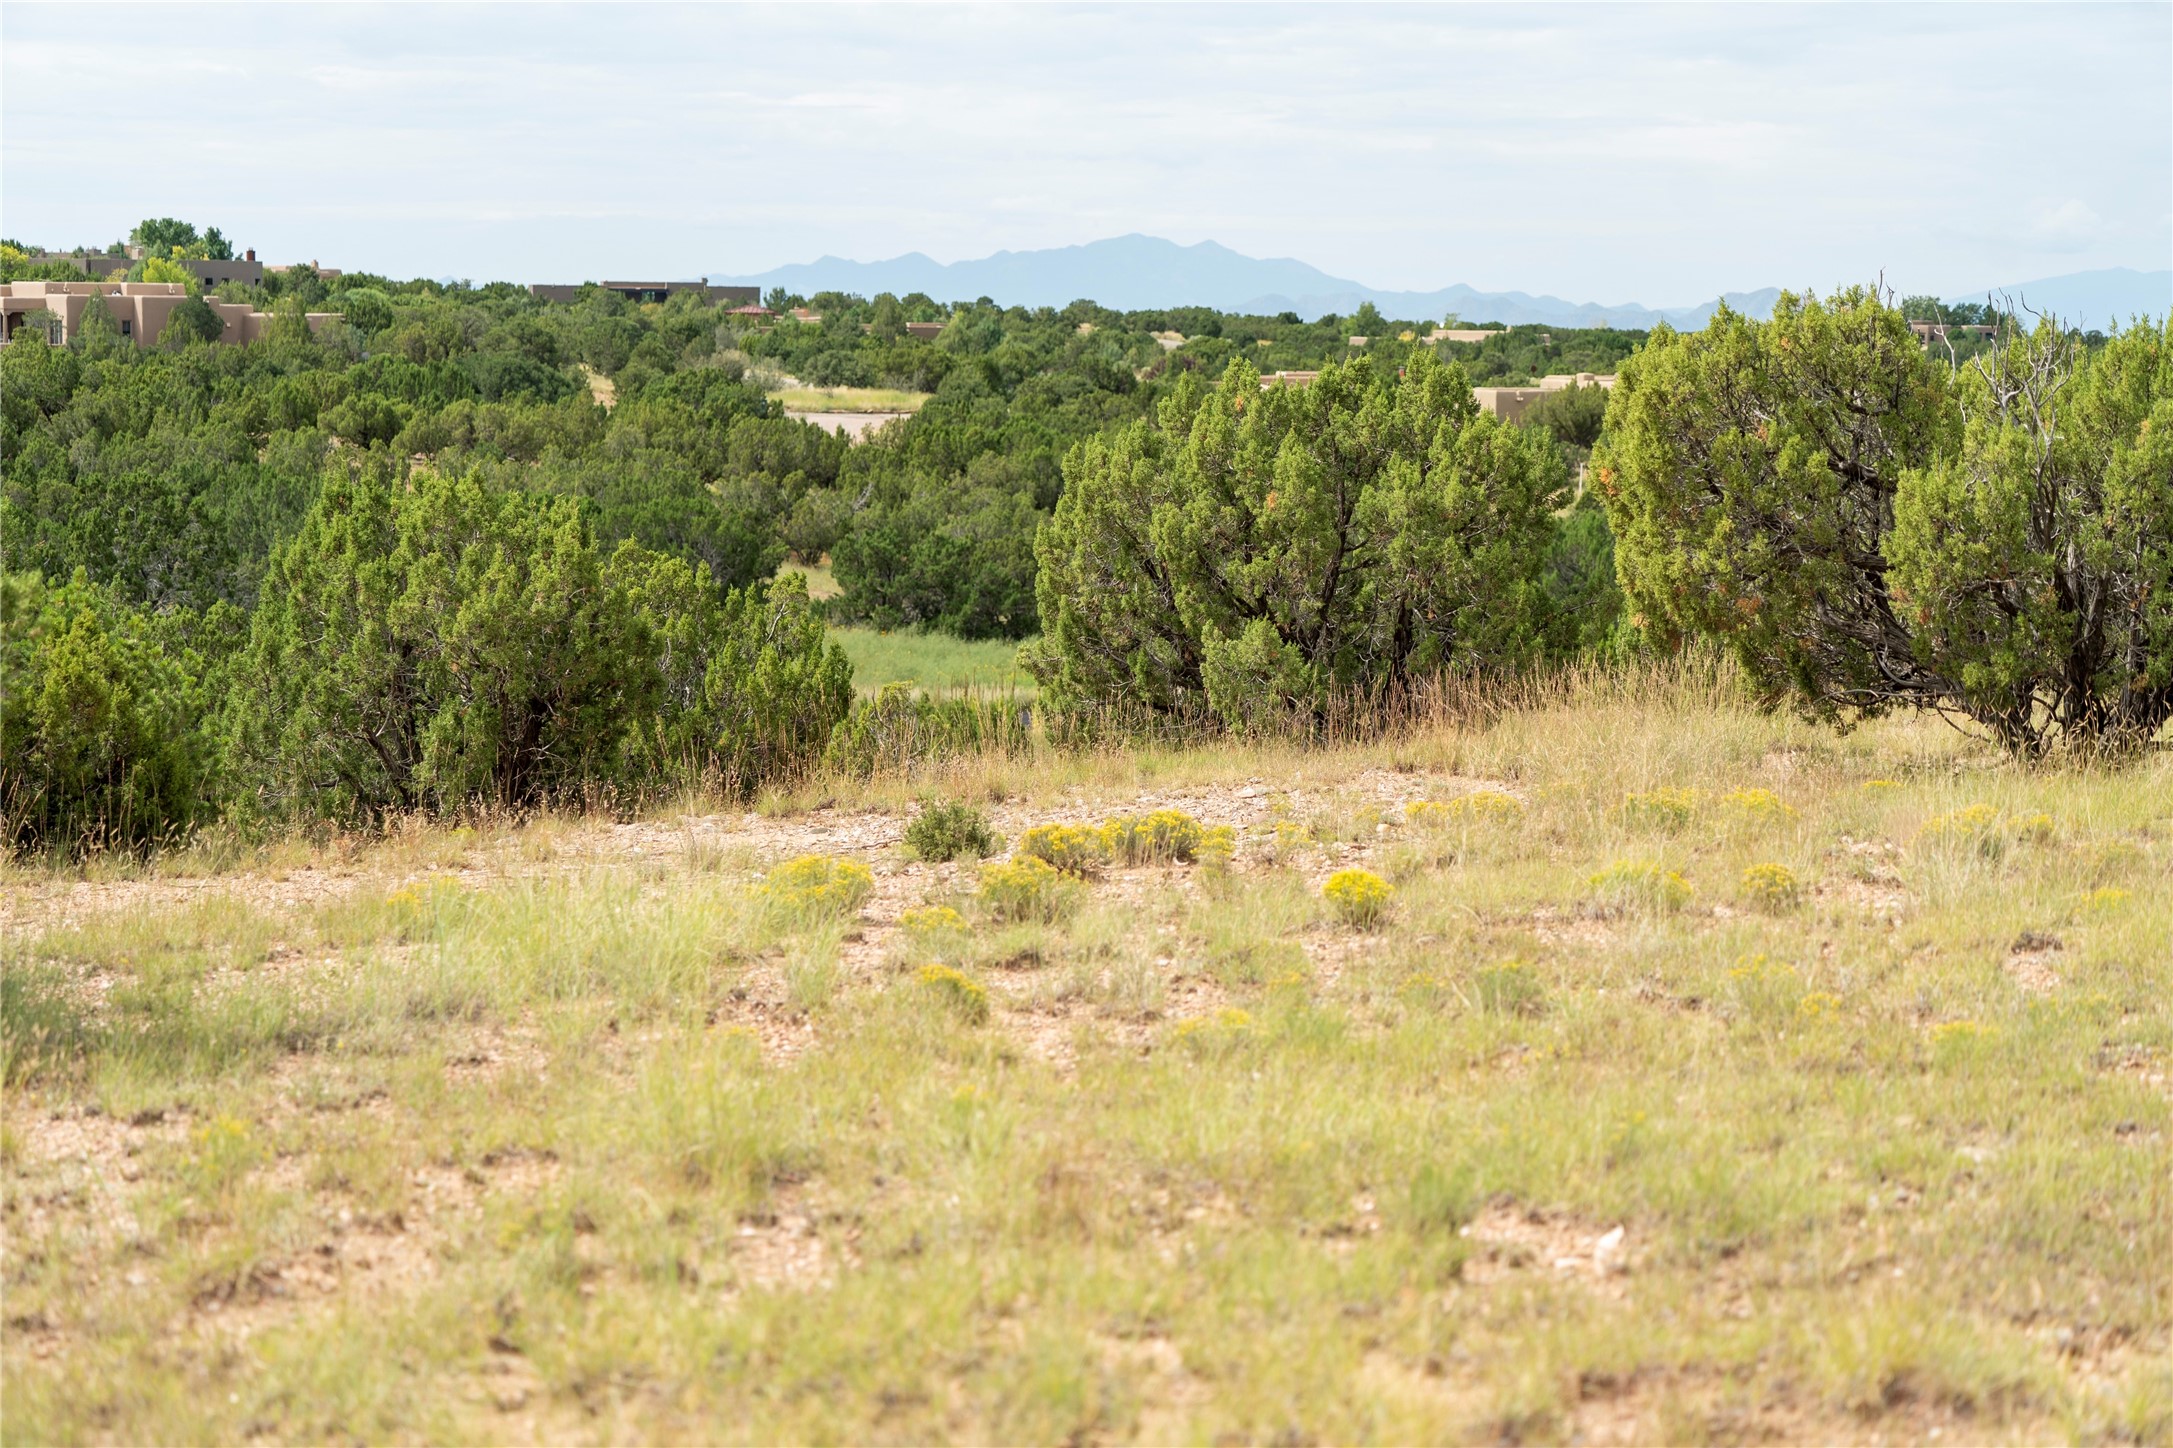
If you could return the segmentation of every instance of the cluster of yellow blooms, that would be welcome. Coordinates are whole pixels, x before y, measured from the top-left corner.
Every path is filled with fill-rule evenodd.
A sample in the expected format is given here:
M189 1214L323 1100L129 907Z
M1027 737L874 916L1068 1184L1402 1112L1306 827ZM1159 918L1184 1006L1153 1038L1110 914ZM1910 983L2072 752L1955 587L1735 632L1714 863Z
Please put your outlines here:
M760 888L760 894L776 907L797 915L832 916L849 914L857 910L874 888L871 870L856 861L823 855L806 855L773 869Z
M1933 845L1972 847L1986 854L1998 854L2009 841L2039 843L2049 841L2056 832L2056 821L2044 811L2015 816L2004 815L1992 806L1980 803L1928 818L1919 831L1919 841Z
M1038 860L1061 872L1084 877L1096 873L1109 859L1109 850L1099 829L1094 826L1052 823L1032 827L1025 831L1014 848L1017 860Z
M1801 885L1794 872L1783 864L1768 862L1753 865L1745 869L1740 880L1741 894L1758 909L1777 911L1792 908L1801 899Z
M1683 874L1649 862L1633 861L1617 861L1590 877L1589 883L1603 895L1619 902L1643 904L1657 909L1674 910L1687 905L1694 892Z
M1346 923L1362 928L1377 924L1385 915L1393 890L1385 880L1369 871L1347 867L1332 874L1324 884L1322 893Z
M1253 1018L1247 1011L1233 1007L1222 1007L1210 1016L1191 1017L1179 1022L1171 1031L1171 1041L1200 1051L1233 1045L1249 1036L1253 1028Z
M1164 808L1144 815L1115 817L1098 825L1054 823L1031 827L1019 840L1015 853L1020 857L1037 858L1066 873L1088 877L1113 859L1129 865L1204 860L1226 862L1235 846L1235 831L1227 826L1205 827L1185 811Z
M1993 1028L1973 1020L1964 1019L1945 1022L1933 1026L1927 1034L1934 1061L1947 1066L1967 1060L1992 1041L1996 1034Z
M930 935L967 930L967 921L955 908L939 905L907 909L901 913L899 923L901 928L911 935Z
M955 968L939 964L928 964L919 969L915 976L922 988L932 993L948 1009L970 1024L982 1024L989 1018L990 1008L986 989Z
M1684 788L1662 788L1644 792L1626 794L1619 813L1630 825L1674 829L1687 825L1696 811L1698 796L1695 790Z
M980 899L996 919L1010 921L1055 919L1076 899L1078 887L1069 877L1041 858L1022 855L1014 860L984 864L980 872Z
M1772 790L1754 787L1737 789L1722 795L1718 802L1725 809L1739 818L1751 821L1776 821L1792 817L1797 813Z

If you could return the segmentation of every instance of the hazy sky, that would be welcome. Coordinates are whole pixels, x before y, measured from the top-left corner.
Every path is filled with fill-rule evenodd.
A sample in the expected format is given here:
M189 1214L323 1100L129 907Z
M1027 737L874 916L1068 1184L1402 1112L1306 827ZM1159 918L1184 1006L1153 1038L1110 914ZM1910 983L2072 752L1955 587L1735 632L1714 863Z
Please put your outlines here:
M1426 289L1456 283L1668 306L1767 284L1824 287L1884 270L1902 290L1947 293L2101 266L2166 267L2173 252L2173 5L2130 5L1617 5L1085 7L362 7L0 5L0 234L46 245L111 242L147 214L212 223L268 260L306 259L394 274L544 280L750 272L827 253L865 260L919 249L943 261L1139 232L1300 259L1376 287Z

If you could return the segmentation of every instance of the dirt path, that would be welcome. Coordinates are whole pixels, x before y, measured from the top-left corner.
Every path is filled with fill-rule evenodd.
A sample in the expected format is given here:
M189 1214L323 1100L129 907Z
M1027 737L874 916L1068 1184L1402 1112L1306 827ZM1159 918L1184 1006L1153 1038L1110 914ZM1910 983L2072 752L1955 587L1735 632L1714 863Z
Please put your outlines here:
M973 867L963 864L931 865L901 857L907 812L824 808L786 817L723 813L631 822L551 818L524 828L466 841L449 832L423 832L412 839L397 837L361 848L330 849L297 863L198 876L108 880L23 877L0 888L0 933L31 932L74 925L107 912L162 910L212 896L232 896L266 913L289 916L367 889L392 889L407 881L451 873L479 886L495 879L549 877L576 867L646 866L665 872L722 865L756 871L806 853L862 858L877 872L877 892L864 911L861 938L848 943L849 961L878 960L899 913L929 895L968 885ZM1406 801L1445 798L1490 784L1464 777L1373 769L1331 782L1279 784L1259 778L1236 784L1128 792L1069 790L1062 799L989 805L992 826L1011 840L1036 823L1094 820L1161 809L1185 810L1206 826L1229 825L1247 833L1266 830L1275 819L1304 820L1321 812L1379 811L1382 835L1323 847L1319 872L1367 861L1399 826ZM1125 894L1130 875L1142 888L1154 872L1115 871L1102 888Z

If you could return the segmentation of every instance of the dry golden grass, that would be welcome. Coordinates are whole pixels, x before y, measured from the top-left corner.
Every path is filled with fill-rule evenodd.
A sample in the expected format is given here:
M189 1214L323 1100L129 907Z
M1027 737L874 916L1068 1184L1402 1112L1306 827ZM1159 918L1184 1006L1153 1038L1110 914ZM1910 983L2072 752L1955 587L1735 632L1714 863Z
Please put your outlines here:
M1730 1441L2169 1441L2173 1421L2173 761L2021 769L1930 724L1888 722L1845 737L1743 708L1721 681L1585 678L1498 704L1446 701L1410 733L1336 748L1229 743L951 760L900 776L813 780L745 812L694 801L632 821L571 817L251 850L215 842L153 863L5 876L5 1330L0 1355L8 1441L315 1439ZM1105 863L1051 911L1003 919L978 894L978 863L922 864L901 845L909 815L929 795L973 801L1002 833L1172 809L1238 833L1228 861ZM772 872L803 855L858 859L872 877L852 912L778 908ZM1346 868L1389 882L1385 915L1350 924L1322 888ZM1619 861L1681 877L1687 899L1593 884ZM1746 871L1784 868L1796 892L1746 892ZM1484 788L1516 803L1439 809Z

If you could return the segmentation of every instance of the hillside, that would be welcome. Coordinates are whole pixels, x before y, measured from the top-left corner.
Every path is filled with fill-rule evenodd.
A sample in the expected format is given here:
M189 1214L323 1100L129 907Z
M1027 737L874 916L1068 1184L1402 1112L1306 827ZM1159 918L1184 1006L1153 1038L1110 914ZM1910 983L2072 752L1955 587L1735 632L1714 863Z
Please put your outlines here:
M831 256L751 274L711 277L712 282L778 287L805 297L827 290L861 295L921 293L942 302L986 296L1003 305L1060 307L1084 298L1118 310L1192 305L1263 317L1291 311L1306 319L1353 313L1367 301L1394 318L1439 318L1454 314L1469 322L1646 330L1661 320L1681 330L1702 327L1721 301L1757 319L1768 316L1781 287L1769 286L1678 306L1585 302L1520 291L1485 291L1461 283L1430 291L1388 290L1331 275L1295 258L1252 258L1210 240L1189 246L1137 233L1070 247L999 253L945 264L917 252L882 261L860 262ZM1987 292L2008 293L2093 325L2139 313L2164 315L2173 296L2173 273L2116 268L1995 286L1949 297L1950 301L1982 301Z
M1371 745L993 754L870 781L826 777L754 814L704 801L643 819L567 815L174 858L142 876L14 871L0 900L6 983L9 1441L1496 1442L2162 1441L2173 1426L2165 1283L2172 1004L2164 988L2167 761L2018 772L1924 718L1834 736L1690 680L1594 681ZM1109 860L1021 920L970 860L930 864L902 847L916 797L981 800L1001 832L1171 808L1235 833L1230 860ZM785 862L812 853L860 862L863 884L835 903L781 892ZM1385 916L1354 923L1323 887L1351 867L1390 882Z

